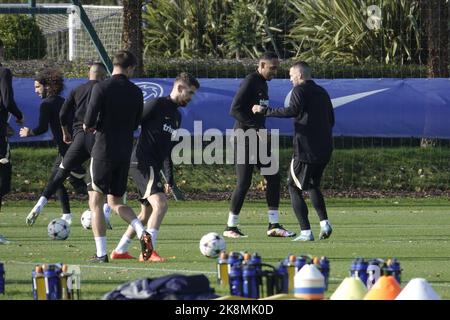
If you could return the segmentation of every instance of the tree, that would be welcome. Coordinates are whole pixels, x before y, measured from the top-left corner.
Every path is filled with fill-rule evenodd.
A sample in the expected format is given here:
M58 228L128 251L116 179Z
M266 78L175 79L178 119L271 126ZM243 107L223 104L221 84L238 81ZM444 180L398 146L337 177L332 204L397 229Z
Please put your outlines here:
M449 63L448 54L448 2L444 0L422 0L420 1L423 23L423 27L426 35L428 56L427 58L428 74L428 78L442 77L449 78L449 72L448 67Z
M143 0L122 0L123 10L123 31L122 36L124 49L132 52L136 57L138 61L138 65L136 69L136 76L139 76L143 74L143 46L142 23L142 12Z
M443 0L421 0L420 3L422 19L422 26L425 32L427 47L427 75L429 78L442 77L446 78L449 77L449 72L448 67L449 63L448 54L448 2ZM421 138L421 147L428 147L436 145L436 139L426 138ZM427 122L425 118L425 126Z
M244 52L245 56L249 56L255 58L259 55L257 51L257 38L256 36L254 22L252 21L253 13L244 2L238 2L234 7L231 14L228 17L228 26L227 31L224 37L226 41L226 46L229 51L229 54L234 54L237 61L240 59Z
M35 59L40 59L44 57L46 53L46 40L41 31L35 19L27 15L11 14L7 14L3 15L0 15L0 37L5 45L5 57L10 60L14 60L18 59L22 60Z

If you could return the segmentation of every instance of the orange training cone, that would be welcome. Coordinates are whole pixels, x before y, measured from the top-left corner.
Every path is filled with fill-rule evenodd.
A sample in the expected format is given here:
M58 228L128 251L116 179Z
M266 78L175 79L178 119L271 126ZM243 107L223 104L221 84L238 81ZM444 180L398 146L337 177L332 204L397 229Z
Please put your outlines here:
M394 300L400 292L401 288L399 284L396 279L392 276L381 276L378 280L365 296L363 300Z

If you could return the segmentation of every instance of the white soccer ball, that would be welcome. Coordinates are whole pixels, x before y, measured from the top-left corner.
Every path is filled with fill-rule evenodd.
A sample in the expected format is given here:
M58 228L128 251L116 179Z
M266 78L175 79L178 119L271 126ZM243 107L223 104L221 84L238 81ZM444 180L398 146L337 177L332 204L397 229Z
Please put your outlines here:
M48 225L48 236L53 240L64 240L68 238L70 233L70 226L67 221L64 220L60 218L59 218L52 220Z
M226 248L226 244L224 238L220 235L219 234L214 232L210 232L202 237L199 244L199 248L201 253L205 256L210 258L214 258L218 256L220 252Z
M86 210L82 213L81 218L81 224L84 229L91 229L91 221L92 217L91 212L90 210Z

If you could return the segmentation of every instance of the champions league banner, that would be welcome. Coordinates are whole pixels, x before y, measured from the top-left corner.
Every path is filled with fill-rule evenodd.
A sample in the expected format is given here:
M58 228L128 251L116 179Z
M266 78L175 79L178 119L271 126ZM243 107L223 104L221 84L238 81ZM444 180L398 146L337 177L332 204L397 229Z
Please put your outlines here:
M333 131L334 136L374 137L424 137L450 139L450 79L347 79L325 80L314 80L329 92L334 108L336 121ZM200 134L209 129L217 129L224 133L233 126L234 120L229 114L231 103L242 79L199 79L201 87L187 107L178 109L182 112L182 127L193 134ZM32 128L38 124L40 99L34 92L34 80L27 78L15 78L13 84L16 102L24 114L25 126ZM170 95L174 79L133 79L134 83L142 89L144 100ZM270 107L284 107L288 105L292 85L288 79L275 79L267 83L269 84ZM279 129L280 135L293 135L293 119L284 119L268 118L266 122L267 129ZM38 137L18 138L19 126L10 118L10 124L15 130L15 134L10 138L10 142L44 141L53 139L50 131ZM85 79L65 79L64 98L74 88L88 80ZM198 132L198 122L194 133L194 121L200 121L202 132Z

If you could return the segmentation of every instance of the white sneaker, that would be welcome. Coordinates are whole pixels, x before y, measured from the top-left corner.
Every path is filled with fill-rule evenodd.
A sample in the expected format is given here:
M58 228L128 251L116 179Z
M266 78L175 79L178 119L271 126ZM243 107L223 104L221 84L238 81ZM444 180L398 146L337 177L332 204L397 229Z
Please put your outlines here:
M65 220L70 226L72 223L72 215L67 214L63 214L61 218L63 220Z
M26 218L26 224L29 226L33 226L36 221L36 220L40 213L40 207L36 208L33 208Z
M0 235L0 244L8 244L12 242L7 239L7 238L2 235Z

